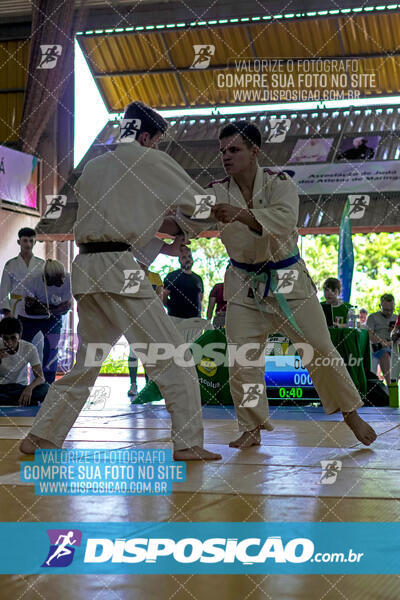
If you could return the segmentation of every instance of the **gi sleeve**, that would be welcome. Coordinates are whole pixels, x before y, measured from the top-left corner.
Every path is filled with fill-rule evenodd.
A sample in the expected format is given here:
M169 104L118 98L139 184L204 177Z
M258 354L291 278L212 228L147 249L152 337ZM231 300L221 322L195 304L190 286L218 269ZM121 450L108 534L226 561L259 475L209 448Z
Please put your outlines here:
M5 265L2 276L1 280L0 289L0 310L11 310L10 300L9 295L11 293L12 285L12 281L8 269L7 265Z
M153 262L160 252L163 245L163 240L158 238L154 238L147 244L141 248L135 248L132 252L134 256L138 261L142 263L148 267Z
M258 234L254 231L250 230L255 236L266 235L283 235L292 233L297 227L299 208L299 199L295 183L284 175L279 174L275 176L270 184L267 183L267 189L268 205L264 207L249 209L254 217L263 228L262 234Z
M203 196L212 194L212 190L205 190L191 178L181 166L170 156L162 152L156 165L157 173L157 179L163 191L163 197L170 209L176 208L176 213L174 218L184 233L186 243L191 237L195 237L204 231L216 229L215 225L216 221L212 215L206 219L191 219L197 207L196 200L196 196Z

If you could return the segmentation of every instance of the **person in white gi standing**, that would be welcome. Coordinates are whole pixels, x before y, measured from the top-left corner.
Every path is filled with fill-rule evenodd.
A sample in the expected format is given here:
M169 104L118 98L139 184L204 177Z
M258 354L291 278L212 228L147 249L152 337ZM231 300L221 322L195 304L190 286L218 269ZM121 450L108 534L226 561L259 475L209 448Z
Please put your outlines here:
M79 206L74 233L80 252L72 264L72 290L78 305L78 336L80 341L75 364L70 372L52 385L27 437L20 445L21 452L32 453L38 448L60 447L80 412L99 373L100 365L92 366L87 352L90 344L114 344L123 333L129 343L171 343L176 347L183 343L183 339L165 313L162 303L136 261L140 260L140 249L149 246L172 206L178 204L186 214L192 214L195 207L194 195L204 192L171 157L155 148L168 124L155 110L139 102L134 102L127 107L121 129L120 142L115 151L108 152L88 162L75 188ZM178 367L173 359L145 363L146 371L160 388L171 416L175 460L214 460L222 457L204 449L200 391L195 367Z
M21 249L19 254L5 263L0 286L0 309L6 317L29 316L25 313L23 298L29 294L27 283L31 275L42 272L44 267L44 260L33 255L33 248L36 242L36 233L34 229L28 227L24 227L18 231L18 238L17 242Z
M261 134L256 125L245 121L225 125L219 134L220 148L227 177L211 183L208 191L217 198L212 213L219 223L221 237L232 263L225 276L224 295L227 302L226 326L227 340L231 350L251 343L255 347L248 351L246 357L252 364L242 365L236 360L230 359L230 387L238 419L240 437L230 443L231 447L244 448L261 443L260 429L272 430L265 387L265 347L268 335L278 331L289 337L293 343L302 343L302 357L311 376L325 410L329 414L341 410L346 423L362 443L369 446L376 438L375 432L355 411L363 404L346 368L331 341L323 312L316 295L316 288L297 249L297 226L299 202L296 186L285 173L277 173L259 166L258 157L261 145ZM176 221L187 236L194 236L205 229L204 224L186 217L183 210L177 212Z

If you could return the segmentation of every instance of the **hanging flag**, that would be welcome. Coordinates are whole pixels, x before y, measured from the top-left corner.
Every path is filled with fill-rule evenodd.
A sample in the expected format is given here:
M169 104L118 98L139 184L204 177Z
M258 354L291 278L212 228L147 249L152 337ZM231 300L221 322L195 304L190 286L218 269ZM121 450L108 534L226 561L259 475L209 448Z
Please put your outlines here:
M351 222L349 214L350 210L350 202L349 198L346 202L342 215L340 224L339 241L338 266L338 277L342 285L342 298L344 302L350 302L352 283L354 264L354 258L352 237Z

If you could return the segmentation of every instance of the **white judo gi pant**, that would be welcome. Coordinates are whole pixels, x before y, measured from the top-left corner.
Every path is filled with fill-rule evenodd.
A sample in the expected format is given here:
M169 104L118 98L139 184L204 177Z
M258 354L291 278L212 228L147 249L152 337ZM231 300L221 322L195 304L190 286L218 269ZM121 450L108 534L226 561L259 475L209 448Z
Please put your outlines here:
M294 343L308 343L314 352L311 362L305 365L310 375L326 413L330 414L339 411L349 412L363 406L360 396L338 352L332 344L323 311L316 296L303 300L292 300L287 302L303 335L299 334L288 321L275 298L267 299L274 312L261 312L256 308L228 302L226 318L226 331L228 344L239 346L251 343L256 343L259 349L249 350L246 355L248 361L258 362L261 366L241 366L230 357L230 375L229 379L231 394L234 401L240 431L250 431L259 426L272 431L273 427L269 419L269 410L265 384L265 346L268 335L279 332L287 336ZM257 405L253 407L243 406L244 396L243 384L261 384L263 390Z
M90 394L89 387L94 385L101 366L85 366L88 343L114 345L123 334L130 344L135 343L147 344L153 342L167 344L173 344L175 348L184 343L183 338L166 314L159 298L136 298L110 293L95 293L82 296L78 300L78 308L79 322L78 326L79 346L75 364L70 372L52 385L33 423L31 433L61 446ZM203 444L203 432L200 390L196 371L194 367L181 367L176 365L173 359L157 361L155 365L146 364L146 371L151 379L157 383L165 400L172 422L172 438L174 449L178 450Z

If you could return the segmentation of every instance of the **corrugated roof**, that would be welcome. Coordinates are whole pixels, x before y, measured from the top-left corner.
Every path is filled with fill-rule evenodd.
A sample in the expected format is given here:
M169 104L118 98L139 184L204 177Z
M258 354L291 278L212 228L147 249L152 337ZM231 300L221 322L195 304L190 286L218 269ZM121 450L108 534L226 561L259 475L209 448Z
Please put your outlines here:
M243 59L285 59L280 68L282 74L287 76L292 72L294 60L299 72L308 72L301 64L302 58L338 60L346 58L358 58L357 73L375 75L374 83L366 79L362 82L357 81L356 89L360 96L376 96L400 93L400 52L397 33L400 29L400 16L399 12L383 13L375 12L371 14L354 14L329 18L274 20L258 23L248 22L200 27L186 24L155 31L127 31L92 34L82 34L77 37L110 111L122 111L128 102L136 98L160 108L213 105L238 104L231 91L216 85L218 74L237 73L238 69L232 68L236 61ZM209 67L205 69L193 69L194 48L197 44L215 47ZM258 103L269 100L265 97L247 99L248 103ZM290 89L290 82L280 84L280 89ZM329 81L326 90L335 90L336 86Z
M18 141L20 124L22 112L28 65L29 47L29 41L20 41L10 41L0 42L0 142L4 144L11 144Z

